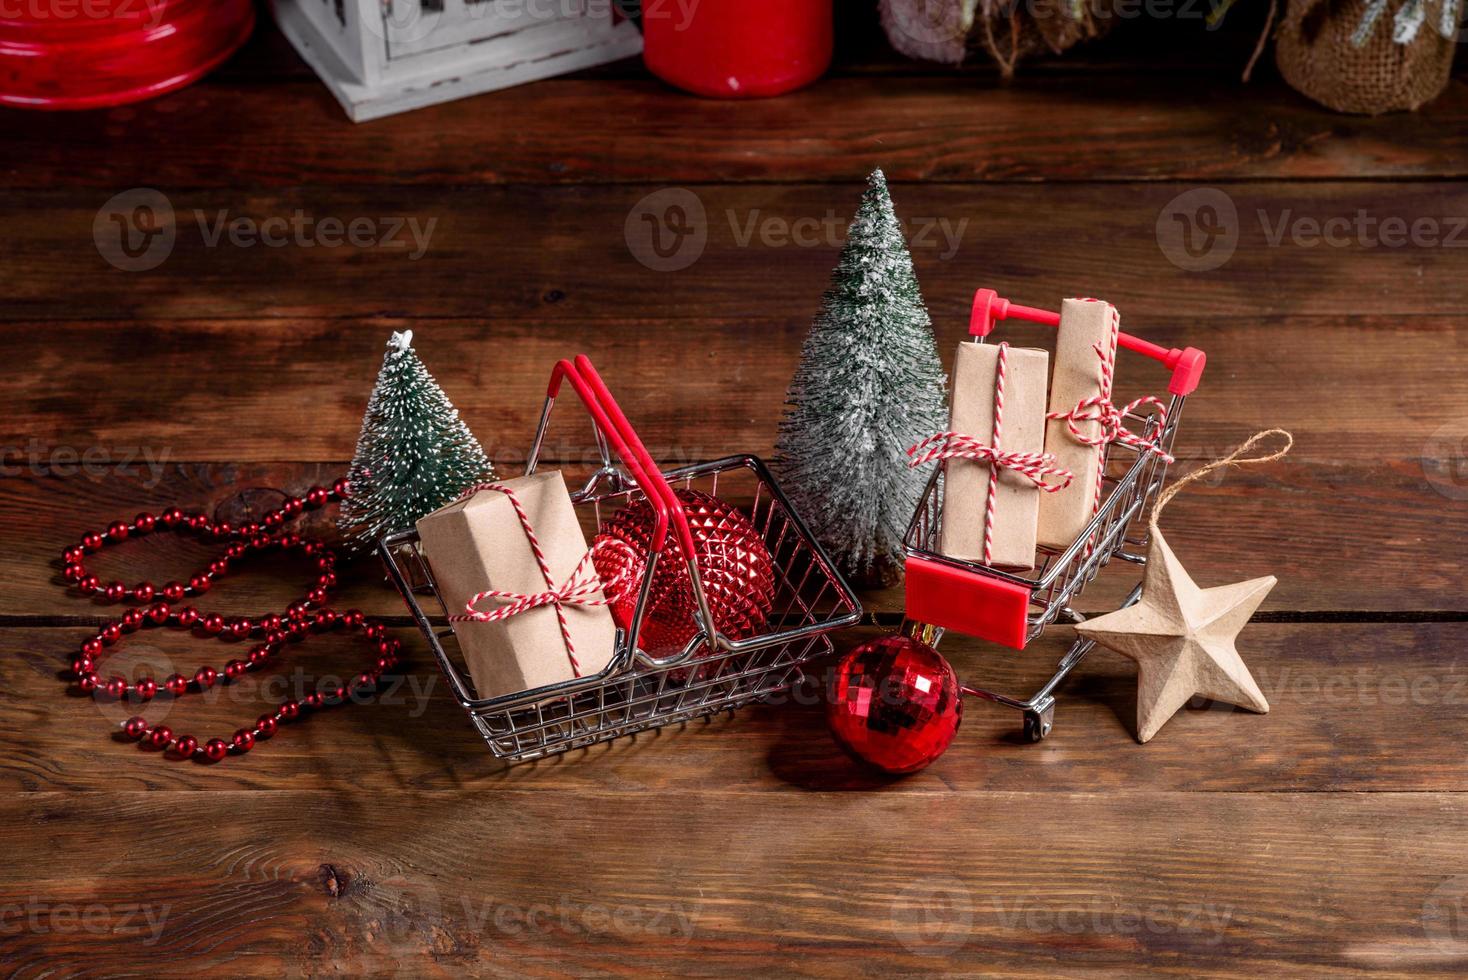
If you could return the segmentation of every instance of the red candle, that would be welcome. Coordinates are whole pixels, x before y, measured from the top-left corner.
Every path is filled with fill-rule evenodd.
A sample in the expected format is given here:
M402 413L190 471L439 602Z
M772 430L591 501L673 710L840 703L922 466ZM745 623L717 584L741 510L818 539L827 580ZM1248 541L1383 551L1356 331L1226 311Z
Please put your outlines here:
M826 71L833 53L832 0L642 0L645 55L647 67L666 82L696 94L722 98L750 98L776 95L809 84Z

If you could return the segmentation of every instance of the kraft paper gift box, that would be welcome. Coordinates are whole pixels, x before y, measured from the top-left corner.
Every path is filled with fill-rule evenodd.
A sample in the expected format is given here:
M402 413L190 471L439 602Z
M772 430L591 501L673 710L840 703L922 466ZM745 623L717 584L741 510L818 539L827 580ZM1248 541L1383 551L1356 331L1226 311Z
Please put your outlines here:
M1061 311L1049 407L1050 413L1070 413L1084 400L1098 396L1111 397L1111 389L1095 346L1099 345L1111 365L1115 364L1120 321L1115 307L1097 300L1065 299ZM1058 549L1070 547L1096 513L1104 449L1077 441L1065 418L1051 418L1046 429L1045 450L1055 455L1057 465L1074 474L1069 487L1054 493L1044 494L1039 506L1038 541L1041 546ZM1088 439L1100 436L1103 428L1098 420L1076 421L1076 429Z
M431 513L417 522L423 553L450 614L462 614L469 600L485 590L499 590L526 596L541 594L561 586L574 575L587 552L587 543L561 472L544 471L528 476L498 482L512 490L524 508L547 563L553 585L548 585L532 550L529 538L507 494L487 489ZM576 678L553 603L494 622L459 621L452 624L478 696L486 699ZM561 604L581 677L601 672L614 655L615 627L608 606L568 603ZM487 599L475 608L489 613L508 601Z
M1042 452L1045 427L1045 400L1049 354L1042 349L1008 348L999 449L1009 452ZM948 556L982 563L991 464L976 460L948 458L945 463L941 552ZM1000 345L965 342L958 347L953 374L950 429L992 447L994 443L995 396ZM1031 479L1002 466L997 479L991 549L988 565L1027 569L1034 565L1038 511L1043 494Z

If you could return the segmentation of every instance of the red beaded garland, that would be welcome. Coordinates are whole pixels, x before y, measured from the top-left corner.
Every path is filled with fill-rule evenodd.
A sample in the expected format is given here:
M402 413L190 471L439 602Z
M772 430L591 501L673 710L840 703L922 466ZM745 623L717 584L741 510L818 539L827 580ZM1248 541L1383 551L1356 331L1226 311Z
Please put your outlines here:
M199 667L191 682L181 674L172 674L160 685L152 678L144 677L130 683L122 676L111 676L100 682L95 669L104 644L94 637L83 644L83 652L72 664L79 689L91 693L100 687L112 699L149 700L163 691L177 698L194 689L202 691L223 680L227 682L259 667L284 645L312 633L323 633L335 630L360 631L374 655L373 666L355 677L350 690L369 690L378 683L383 675L397 666L401 643L386 636L386 627L353 610L342 613L322 609L308 619L293 620L291 632L269 631L264 620L252 624L250 632L263 638L244 659L230 659L222 672L209 665ZM134 716L121 725L125 735L155 748L168 750L171 757L219 761L231 753L242 754L276 733L280 723L299 719L303 708L319 709L346 702L348 689L312 692L299 701L286 701L273 712L260 715L251 728L239 728L228 741L214 738L202 744L192 736L176 735L165 725L149 727L144 718ZM161 603L139 611L139 629L165 625L177 629L203 628L203 621L190 606L171 612ZM220 641L233 638L227 630L213 634ZM161 619L154 615L161 608L164 614Z
M78 545L64 548L62 578L83 593L118 603L130 598L144 604L159 595L175 603L188 595L199 595L209 590L216 579L227 575L230 562L249 553L277 546L300 549L309 556L316 557L319 574L313 586L307 590L305 602L316 606L325 605L326 591L335 586L335 555L317 542L306 541L294 535L273 536L262 533L265 528L278 527L307 510L317 509L345 496L347 484L343 478L328 488L314 486L302 497L288 497L283 505L260 521L235 528L226 523L215 523L202 513L187 514L173 506L159 515L140 513L130 522L117 521L109 524L105 532L87 532ZM210 562L205 569L189 577L187 585L171 580L160 589L146 580L131 587L121 582L104 583L86 571L85 556L107 546L160 529L193 534L205 540L236 539L222 556Z

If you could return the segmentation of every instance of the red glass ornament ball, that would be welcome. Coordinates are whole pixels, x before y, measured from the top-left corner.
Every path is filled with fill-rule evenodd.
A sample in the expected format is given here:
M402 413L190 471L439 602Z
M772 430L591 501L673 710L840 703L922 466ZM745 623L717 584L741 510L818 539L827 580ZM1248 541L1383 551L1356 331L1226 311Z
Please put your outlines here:
M828 722L836 742L858 759L888 773L909 773L921 770L937 759L949 747L963 718L960 685L951 665L934 649L908 636L889 636L859 646L847 654L838 665L827 709Z
M693 536L696 563L716 628L734 640L755 636L764 629L776 595L773 560L759 531L740 510L710 494L682 488L674 493L682 504ZM625 629L631 625L655 526L655 514L644 497L623 508L601 528L594 547L596 569L604 582L618 582L611 595L613 616ZM638 644L647 652L663 655L683 648L697 632L697 603L682 553L672 530L657 565Z

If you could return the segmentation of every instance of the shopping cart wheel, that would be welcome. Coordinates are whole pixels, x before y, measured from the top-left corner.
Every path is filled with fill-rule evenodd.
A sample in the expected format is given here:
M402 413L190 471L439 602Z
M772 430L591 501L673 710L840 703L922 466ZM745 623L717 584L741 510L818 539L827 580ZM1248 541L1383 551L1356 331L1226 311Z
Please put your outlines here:
M1036 743L1044 739L1050 732L1053 726L1054 708L1053 701L1040 710L1025 710L1023 718L1023 732L1026 742Z

